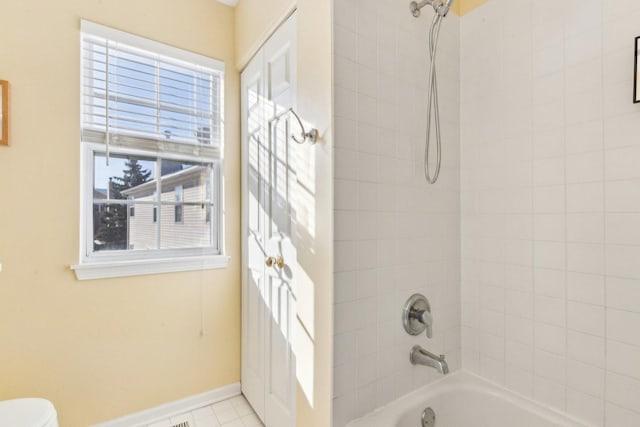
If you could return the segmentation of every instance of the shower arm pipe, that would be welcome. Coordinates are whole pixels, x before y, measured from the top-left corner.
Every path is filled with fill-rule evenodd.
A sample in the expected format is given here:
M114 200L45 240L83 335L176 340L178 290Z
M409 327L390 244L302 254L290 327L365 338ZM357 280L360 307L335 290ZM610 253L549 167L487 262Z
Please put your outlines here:
M431 5L439 16L445 17L448 13L453 0L423 0L418 2L413 0L410 4L410 10L412 14L416 18L420 16L421 10L424 6Z

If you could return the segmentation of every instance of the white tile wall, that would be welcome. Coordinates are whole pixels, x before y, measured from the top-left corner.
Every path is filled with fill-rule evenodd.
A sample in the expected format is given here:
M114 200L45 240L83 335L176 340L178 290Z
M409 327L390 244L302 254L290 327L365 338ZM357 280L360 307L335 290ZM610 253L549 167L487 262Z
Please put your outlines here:
M438 55L441 111L444 149L442 174L437 186L428 186L424 180L421 162L426 124L427 34L432 14L426 10L421 19L411 17L406 4L391 0L336 0L334 26L335 122L335 332L334 377L334 427L342 427L348 422L438 377L434 370L410 365L408 355L412 345L419 344L432 351L446 354L450 369L459 369L461 360L459 122L459 19L451 13L443 24ZM421 292L429 298L435 318L433 339L427 340L425 336L411 337L404 332L400 319L404 302L413 292Z
M336 291L334 425L339 426L434 378L434 373L406 364L407 349L416 342L449 355L451 366L459 366L460 331L458 317L461 310L464 367L598 426L640 426L640 307L640 107L631 104L632 39L640 34L640 4L635 0L566 0L555 5L551 14L547 4L526 0L493 0L460 20L451 14L445 23L439 56L445 138L445 163L440 184L431 188L422 182L420 164L425 111L426 38L427 16L416 21L392 0L335 0L335 150ZM434 341L404 336L397 318L403 301L413 291L423 291L432 301L437 324ZM462 250L462 297L459 293L459 237Z
M640 205L640 106L632 104L632 50L635 37L640 35L640 2L633 0L565 0L552 5L531 0L492 0L460 20L462 241L463 367L601 427L640 426Z

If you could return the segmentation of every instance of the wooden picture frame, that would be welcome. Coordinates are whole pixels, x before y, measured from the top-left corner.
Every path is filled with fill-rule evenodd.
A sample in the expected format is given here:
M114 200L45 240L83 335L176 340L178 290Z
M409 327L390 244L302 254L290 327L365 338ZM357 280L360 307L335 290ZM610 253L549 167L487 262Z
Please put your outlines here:
M0 80L0 118L1 122L0 129L0 146L9 146L9 85L8 81Z

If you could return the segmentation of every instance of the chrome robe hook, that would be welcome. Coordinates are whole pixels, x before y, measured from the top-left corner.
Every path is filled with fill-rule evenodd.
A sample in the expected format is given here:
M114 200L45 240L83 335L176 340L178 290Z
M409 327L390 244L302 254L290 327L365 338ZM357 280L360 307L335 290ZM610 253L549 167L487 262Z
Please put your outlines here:
M300 118L294 110L291 107L289 110L294 117L297 121L301 129L301 139L296 138L293 134L291 137L295 142L299 144L303 144L308 141L312 144L314 144L317 142L319 134L318 129L312 128L307 132Z
M292 134L291 137L297 144L303 144L306 142L310 142L312 145L317 143L319 136L319 132L316 128L312 128L308 131L306 130L302 121L293 108L289 108L272 119L270 120L270 124L279 120L283 117L288 114L292 114L295 118L299 125L301 129L300 137L299 138Z

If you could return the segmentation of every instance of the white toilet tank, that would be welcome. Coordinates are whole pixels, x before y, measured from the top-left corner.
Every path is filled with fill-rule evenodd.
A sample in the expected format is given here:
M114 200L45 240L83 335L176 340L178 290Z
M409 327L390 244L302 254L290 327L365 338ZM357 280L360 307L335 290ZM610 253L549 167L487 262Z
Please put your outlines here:
M0 401L0 426L7 427L58 427L56 411L52 403L44 399L34 398L24 398L4 401Z

